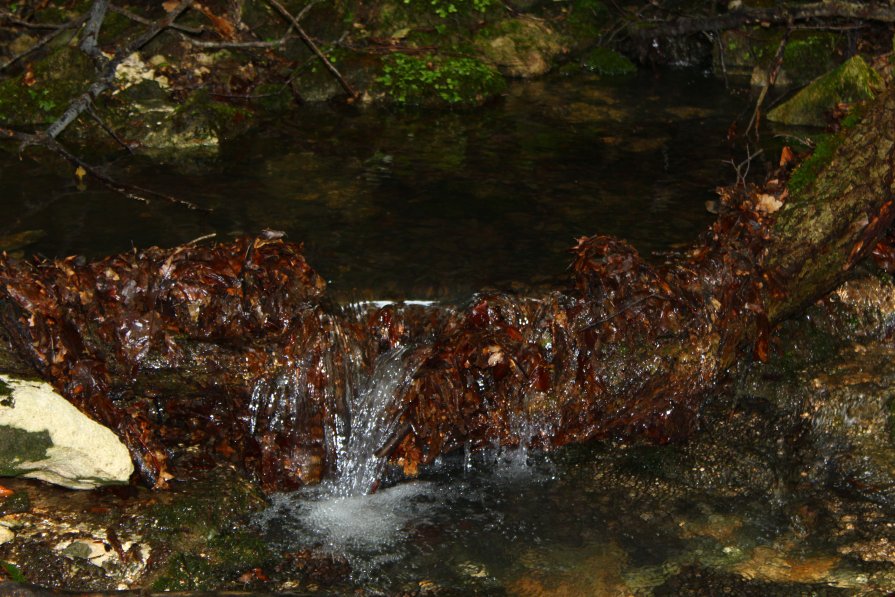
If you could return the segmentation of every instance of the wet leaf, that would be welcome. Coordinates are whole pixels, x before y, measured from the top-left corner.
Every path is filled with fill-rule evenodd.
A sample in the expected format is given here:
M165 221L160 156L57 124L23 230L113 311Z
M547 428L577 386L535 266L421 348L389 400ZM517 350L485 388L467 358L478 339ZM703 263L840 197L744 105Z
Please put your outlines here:
M218 34L223 38L230 41L236 40L236 27L230 20L225 17L216 15L211 9L204 5L194 2L193 7L209 19Z
M26 66L25 71L22 77L22 82L26 87L31 87L37 83L37 81L31 63L28 63Z
M796 160L796 156L792 150L789 146L784 146L781 152L779 163L779 167L786 167L792 163Z

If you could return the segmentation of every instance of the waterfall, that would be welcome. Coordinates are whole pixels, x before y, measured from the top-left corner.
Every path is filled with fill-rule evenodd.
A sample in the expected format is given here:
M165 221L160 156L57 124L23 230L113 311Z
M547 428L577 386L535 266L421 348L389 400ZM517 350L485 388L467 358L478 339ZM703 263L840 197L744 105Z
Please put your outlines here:
M379 356L369 377L361 388L351 396L350 409L350 433L344 449L340 455L339 472L338 477L332 485L332 491L336 496L345 497L369 493L380 473L386 459L375 454L396 432L400 416L396 403L402 393L402 389L410 382L417 368L406 362L405 358L410 351L407 347L393 349Z

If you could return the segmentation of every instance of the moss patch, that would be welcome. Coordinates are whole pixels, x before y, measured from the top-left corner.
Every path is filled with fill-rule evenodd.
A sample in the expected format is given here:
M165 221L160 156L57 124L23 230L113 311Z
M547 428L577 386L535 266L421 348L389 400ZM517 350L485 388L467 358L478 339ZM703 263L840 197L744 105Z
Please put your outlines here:
M505 81L495 70L472 58L448 58L429 55L421 57L395 54L386 59L382 74L376 81L381 90L395 103L403 105L430 106L477 106L504 90Z
M792 195L797 196L801 194L811 182L815 180L823 169L830 161L843 138L842 132L836 135L828 134L819 136L816 141L814 149L809 157L804 160L790 176L787 186ZM844 131L857 125L862 119L862 110L855 110L840 122L840 131Z
M767 116L768 120L793 125L806 125L821 126L825 124L831 110L840 102L848 103L874 98L874 91L882 86L881 77L859 56L855 56L832 71L814 81L789 100L769 112Z
M482 13L486 11L496 3L495 0L402 0L404 4L411 6L416 10L433 12L441 18L444 19L452 15L463 14L473 11Z
M0 425L0 476L15 476L30 472L30 469L21 468L22 462L37 462L48 458L48 451L53 445L48 431L30 432L5 425Z
M596 47L585 55L582 60L582 65L587 69L605 75L612 76L630 74L636 72L636 66L625 56L609 48L603 47Z
M266 502L256 487L232 471L221 469L208 478L194 481L179 494L167 495L157 504L148 509L145 520L150 526L144 531L153 542L173 546L164 567L149 581L154 590L202 590L233 585L240 574L254 567L266 567L275 557L258 535L246 529L243 523L247 516L265 506Z
M77 48L71 48L66 46L33 63L30 71L33 75L11 78L0 82L0 122L10 126L25 126L50 123L60 116L71 100L85 91L91 82L94 72L92 64Z
M0 561L0 567L8 577L10 581L17 583L24 583L28 581L18 567L11 563L3 561Z

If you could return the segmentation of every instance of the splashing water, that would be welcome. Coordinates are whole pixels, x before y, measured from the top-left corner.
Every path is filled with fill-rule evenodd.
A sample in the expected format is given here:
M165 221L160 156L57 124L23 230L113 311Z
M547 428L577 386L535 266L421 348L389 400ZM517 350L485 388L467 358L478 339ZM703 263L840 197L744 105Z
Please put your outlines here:
M354 496L369 493L377 479L385 462L385 457L375 455L397 430L401 413L396 404L402 389L412 378L417 368L405 361L410 349L404 347L390 350L379 357L365 386L353 396L350 405L351 421L349 438L340 458L338 479L331 486L333 495L341 497Z

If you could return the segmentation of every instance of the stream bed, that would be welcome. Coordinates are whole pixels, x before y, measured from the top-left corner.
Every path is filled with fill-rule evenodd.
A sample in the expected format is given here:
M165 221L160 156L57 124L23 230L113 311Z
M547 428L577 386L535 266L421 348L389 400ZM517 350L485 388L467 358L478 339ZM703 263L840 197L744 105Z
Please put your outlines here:
M890 431L895 295L890 282L873 278L861 294L839 294L778 331L770 364L743 366L709 403L700 432L687 443L662 446L599 444L568 447L548 454L519 450L451 455L409 481L390 477L373 495L344 495L327 484L262 500L230 496L241 484L224 474L225 493L206 480L181 483L167 496L139 488L104 489L87 496L22 480L3 483L29 497L28 506L0 509L0 524L13 530L17 539L0 544L0 558L33 583L80 591L150 586L159 590L241 589L321 594L502 595L793 595L884 594L895 590L895 456ZM568 249L577 237L600 232L626 238L646 255L686 245L713 220L705 208L716 186L732 182L748 148L727 141L730 124L750 113L750 98L697 71L667 71L611 81L588 75L515 84L501 103L478 111L433 114L309 107L211 151L183 156L120 156L106 165L126 181L176 196L212 210L209 214L160 201L143 204L47 171L43 163L0 154L2 241L6 250L54 257L75 253L95 257L149 245L171 246L213 233L222 240L271 228L305 243L308 260L326 279L335 300L460 300L485 287L524 292L565 284ZM779 142L766 131L768 160Z

